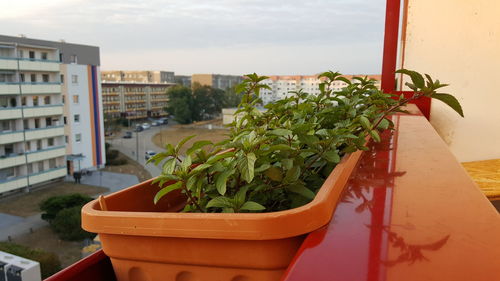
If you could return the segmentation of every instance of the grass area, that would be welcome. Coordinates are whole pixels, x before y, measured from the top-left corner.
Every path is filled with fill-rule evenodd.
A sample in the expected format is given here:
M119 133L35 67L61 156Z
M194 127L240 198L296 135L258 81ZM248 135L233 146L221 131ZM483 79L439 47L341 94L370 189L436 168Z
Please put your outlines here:
M153 136L152 140L155 145L160 147L164 147L168 143L169 143L175 146L178 142L187 137L193 135L197 135L186 143L181 150L181 153L185 153L187 149L195 142L201 140L207 140L211 141L215 143L223 140L227 138L228 130L224 129L214 129L210 130L205 128L198 128L194 126L173 126L173 127L162 131Z
M12 239L12 242L35 249L40 249L49 252L55 253L59 258L63 268L68 266L81 259L82 255L81 253L83 246L82 241L65 241L58 239L57 235L51 230L49 226L44 226L46 227L39 228L33 231L33 233L29 233L18 236Z
M127 164L123 165L115 166L107 166L101 171L130 174L135 175L138 177L139 181L140 182L151 179L152 177L150 173L140 164L138 163L134 160L128 157L124 154L120 152L119 151L118 158L123 158L127 159ZM110 148L113 149L113 147Z
M75 193L79 193L90 196L94 196L101 193L108 192L107 188L93 186L81 184L75 184L71 182L55 182L39 188L39 189L26 193L20 194L0 200L0 212L23 217L34 215L41 212L39 208L40 203L50 197L60 195Z

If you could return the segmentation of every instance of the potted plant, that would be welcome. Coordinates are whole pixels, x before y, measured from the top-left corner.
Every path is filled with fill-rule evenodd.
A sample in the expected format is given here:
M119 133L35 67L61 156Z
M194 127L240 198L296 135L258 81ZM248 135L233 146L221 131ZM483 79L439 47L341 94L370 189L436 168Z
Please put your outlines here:
M82 225L85 230L99 233L105 253L111 258L118 280L279 280L307 233L315 230L330 222L338 198L362 152L368 149L365 145L368 138L380 141L379 131L390 129L393 124L389 116L411 101L425 96L441 100L463 116L460 104L453 96L435 92L446 85L408 69L399 72L409 76L412 82L406 85L415 91L411 98L398 97L381 92L369 78L355 77L353 83L336 72L326 72L319 75L323 82L319 85L320 95L309 95L301 91L292 92L292 96L266 106L265 113L255 109L260 102L260 91L269 86L259 83L267 78L252 74L236 89L244 94L228 139L216 144L206 141L195 142L183 156L180 152L188 137L175 146L168 144L166 150L152 157L149 161L162 166L163 173L156 178L91 202L82 208ZM348 86L340 92L333 92L330 86L337 81L344 81Z

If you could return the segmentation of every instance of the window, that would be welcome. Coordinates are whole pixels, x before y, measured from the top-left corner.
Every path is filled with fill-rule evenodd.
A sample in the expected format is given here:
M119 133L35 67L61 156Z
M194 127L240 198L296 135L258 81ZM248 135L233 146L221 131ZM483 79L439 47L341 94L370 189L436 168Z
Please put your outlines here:
M38 106L39 104L39 97L37 96L33 96L33 106Z
M42 81L46 83L49 82L49 75L47 74L42 74Z
M49 127L53 125L52 122L52 118L50 117L46 118L45 119L46 123L46 127Z
M56 167L56 159L49 159L49 169L57 168Z
M39 161L41 162L38 162L38 172L40 172L44 171L44 165L43 161Z
M19 58L23 58L24 56L24 51L22 50L18 50L18 56Z
M78 76L76 75L72 75L72 82L73 84L77 84L78 82Z
M49 138L47 139L48 143L49 148L50 147L54 146L54 138Z
M6 156L8 156L14 153L14 144L6 144L4 147L4 152Z
M81 142L81 134L75 134L75 140L77 143Z
M26 97L22 97L21 100L22 106L26 106L27 104L27 98Z
M73 95L73 102L74 104L78 104L79 102L79 95Z
M63 117L64 125L68 124L67 123L67 117L65 116Z
M15 176L15 172L14 167L10 167L12 168L1 169L0 172L0 179L6 179Z
M38 118L34 120L35 122L35 128L40 128L40 118L39 120Z
M65 104L65 95L62 95L62 104Z
M28 169L28 174L32 174L33 172L33 167L32 163L30 163L27 165Z
M29 129L29 120L24 119L23 122L23 127L25 130Z
M62 62L63 60L63 55L61 52L59 55L59 61Z
M64 76L62 73L60 76L60 82L63 83L64 83Z
M42 148L42 140L37 140L36 144L37 150L41 150Z
M69 137L67 136L65 136L65 142L67 145L69 141Z
M49 55L45 52L42 52L41 55L41 59L43 60L47 60L48 56Z
M25 151L27 152L31 151L31 142L29 141L28 140L25 144Z
M1 129L3 132L8 131L12 130L11 129L11 122L7 120L3 120L2 122L1 120Z
M75 114L74 117L74 121L75 123L79 123L80 121L80 115L79 114Z
M51 100L50 96L45 96L44 99L44 104L46 105L50 105L51 104Z
M31 79L31 82L36 82L36 74L32 74L30 75Z
M77 55L71 55L70 60L71 63L77 63Z
M33 51L29 51L29 58L31 59L35 59L35 52Z
M22 72L20 75L20 82L25 82L25 76Z

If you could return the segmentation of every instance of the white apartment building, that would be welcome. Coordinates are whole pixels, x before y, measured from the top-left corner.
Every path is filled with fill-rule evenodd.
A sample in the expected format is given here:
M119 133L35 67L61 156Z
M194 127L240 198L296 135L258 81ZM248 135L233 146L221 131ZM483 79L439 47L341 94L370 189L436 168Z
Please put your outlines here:
M296 75L298 76L271 76L267 79L260 82L267 85L271 88L271 90L263 89L261 91L261 98L264 104L279 100L292 95L290 92L302 90L307 93L316 95L320 93L319 84L323 81L315 75L302 76ZM381 75L342 75L350 80L355 76L362 77L367 76L378 81L376 84L380 89L380 83ZM333 91L339 91L348 85L342 81L335 81L332 86Z
M0 194L6 193L56 180L81 169L94 169L104 166L105 160L101 93L99 77L99 48L97 47L0 35Z

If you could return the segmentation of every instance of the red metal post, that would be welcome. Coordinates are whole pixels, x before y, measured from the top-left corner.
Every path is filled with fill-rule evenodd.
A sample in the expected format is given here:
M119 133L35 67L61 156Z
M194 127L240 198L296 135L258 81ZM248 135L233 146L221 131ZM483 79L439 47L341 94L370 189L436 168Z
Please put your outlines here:
M384 92L389 93L393 91L395 87L395 74L397 59L397 55L399 27L400 4L401 0L387 0L386 5L386 15L385 24L384 43L383 54L381 87Z

